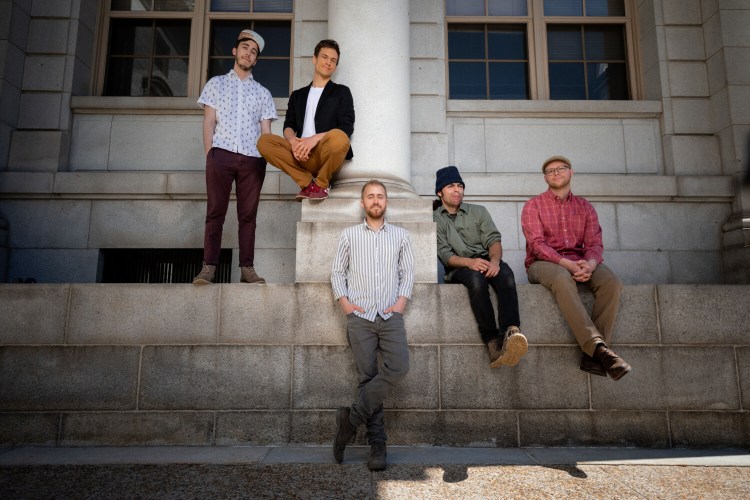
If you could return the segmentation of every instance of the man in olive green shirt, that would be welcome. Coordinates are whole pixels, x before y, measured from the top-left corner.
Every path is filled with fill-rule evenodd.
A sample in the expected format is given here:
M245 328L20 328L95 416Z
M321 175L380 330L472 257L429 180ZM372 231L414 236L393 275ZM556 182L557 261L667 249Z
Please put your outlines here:
M519 329L520 323L516 286L513 271L502 259L501 236L485 206L462 203L465 186L458 170L454 165L437 170L435 192L441 202L432 214L437 226L437 256L445 266L445 281L451 283L462 283L468 288L470 302L482 340L487 345L492 369L503 365L515 366L527 350L528 342ZM490 285L497 295L498 309L497 324L489 293Z

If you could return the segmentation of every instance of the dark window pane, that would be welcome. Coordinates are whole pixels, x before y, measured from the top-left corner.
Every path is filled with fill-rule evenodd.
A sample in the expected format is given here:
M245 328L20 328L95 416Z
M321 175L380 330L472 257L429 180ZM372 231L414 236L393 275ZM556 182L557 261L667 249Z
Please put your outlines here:
M255 0L253 8L254 12L264 12L287 13L292 13L292 0Z
M587 63L589 94L589 99L598 100L625 100L629 99L626 65L623 63Z
M582 4L582 0L544 0L544 16L583 16Z
M549 69L550 91L550 98L554 100L558 99L562 100L565 99L582 100L586 99L584 72L584 67L583 63L549 63Z
M528 80L528 67L527 63L489 63L489 78L490 82L489 99L529 99Z
M579 60L583 59L581 32L581 27L577 25L570 26L566 25L549 25L547 35L548 55L550 60Z
M625 43L622 25L601 25L599 26L588 26L584 27L585 35L586 56L587 60L625 60Z
M448 55L449 59L485 59L484 25L457 24L448 26Z
M291 23L287 21L256 21L251 23L246 21L215 21L211 25L208 78L221 74L226 74L234 66L234 58L230 54L239 33L244 29L253 29L263 36L265 41L265 47L253 72L253 76L263 85L270 90L274 97L285 97L289 95L289 83L291 52Z
M485 63L481 62L449 62L449 99L487 99Z
M253 70L253 77L271 92L272 96L277 97L288 97L289 93L289 86L290 64L288 59L261 59Z
M215 76L225 74L229 72L233 68L234 62L234 58L212 58L209 63L208 74L209 79Z
M154 61L149 93L150 96L178 96L183 97L187 95L187 86L188 58L155 58Z
M250 12L250 0L211 0L210 10L216 12Z
M195 0L154 0L154 11L193 11L195 6Z
M110 26L110 42L109 55L151 55L153 48L153 20L140 20L112 19Z
M449 16L485 16L485 0L446 0L446 14Z
M155 44L154 53L158 55L175 55L188 56L190 45L190 22L186 20L184 21L156 21Z
M105 80L105 95L114 96L142 96L147 95L148 89L148 76L150 65L150 59L142 58L109 58L107 66L107 74Z
M490 59L515 60L527 60L526 29L524 25L488 25L488 50Z
M272 56L289 57L291 52L291 26L290 22L284 21L277 22L271 21L256 21L252 29L264 37L265 46L261 56L263 58ZM308 49L312 52L313 48Z
M244 29L248 28L249 24L241 21L217 21L211 24L211 30L209 52L209 56L232 56L232 50L240 32Z
M148 11L152 10L152 0L112 0L111 5L111 10L116 11Z
M526 16L528 12L527 7L527 0L489 0L488 9L488 15L493 16Z
M586 0L586 16L625 16L624 0Z

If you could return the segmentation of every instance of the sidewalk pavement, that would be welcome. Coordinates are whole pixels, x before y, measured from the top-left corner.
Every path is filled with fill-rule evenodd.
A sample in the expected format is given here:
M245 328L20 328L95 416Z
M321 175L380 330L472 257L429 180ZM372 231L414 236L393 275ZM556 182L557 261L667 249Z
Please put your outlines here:
M727 449L717 450L604 448L504 448L388 447L388 469L383 472L370 472L366 467L368 447L347 447L344 464L334 464L330 447L40 447L0 448L0 498L359 498L489 498L589 497L644 498L694 497L750 498L750 450Z

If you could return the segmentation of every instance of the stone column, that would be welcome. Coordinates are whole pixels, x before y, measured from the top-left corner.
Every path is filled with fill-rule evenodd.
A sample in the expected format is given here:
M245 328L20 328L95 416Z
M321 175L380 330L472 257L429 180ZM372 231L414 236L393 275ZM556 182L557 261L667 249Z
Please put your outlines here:
M356 118L352 144L355 157L340 170L335 183L336 188L351 188L373 178L400 189L392 190L394 195L402 190L411 191L410 154L410 133L409 2L402 0L329 0L328 35L339 43L341 50L341 60L333 79L351 87L353 94Z
M436 230L432 219L431 200L420 198L411 187L410 147L411 141L410 98L409 2L405 0L329 0L328 37L337 40L341 49L340 63L334 76L336 82L349 86L353 94L355 110L355 124L352 138L353 160L346 162L335 178L330 198L321 202L303 201L301 219L297 224L295 282L327 282L340 233L344 228L362 221L364 216L360 204L361 186L372 177L387 185L389 201L386 219L409 230L414 248L416 280L423 283L436 283Z

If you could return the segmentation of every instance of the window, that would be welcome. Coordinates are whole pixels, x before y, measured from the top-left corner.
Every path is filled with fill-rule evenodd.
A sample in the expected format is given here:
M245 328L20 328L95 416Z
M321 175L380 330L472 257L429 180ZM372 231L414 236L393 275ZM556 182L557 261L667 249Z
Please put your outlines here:
M631 0L446 0L446 13L448 52L448 91L450 99L526 99L627 100L636 97L635 55L632 43Z
M99 94L113 96L198 96L202 87L210 77L230 71L234 61L231 52L239 32L247 28L255 30L265 38L266 46L253 72L254 77L272 92L273 97L285 97L289 94L291 70L292 0L110 0L105 2L103 30L96 89Z

